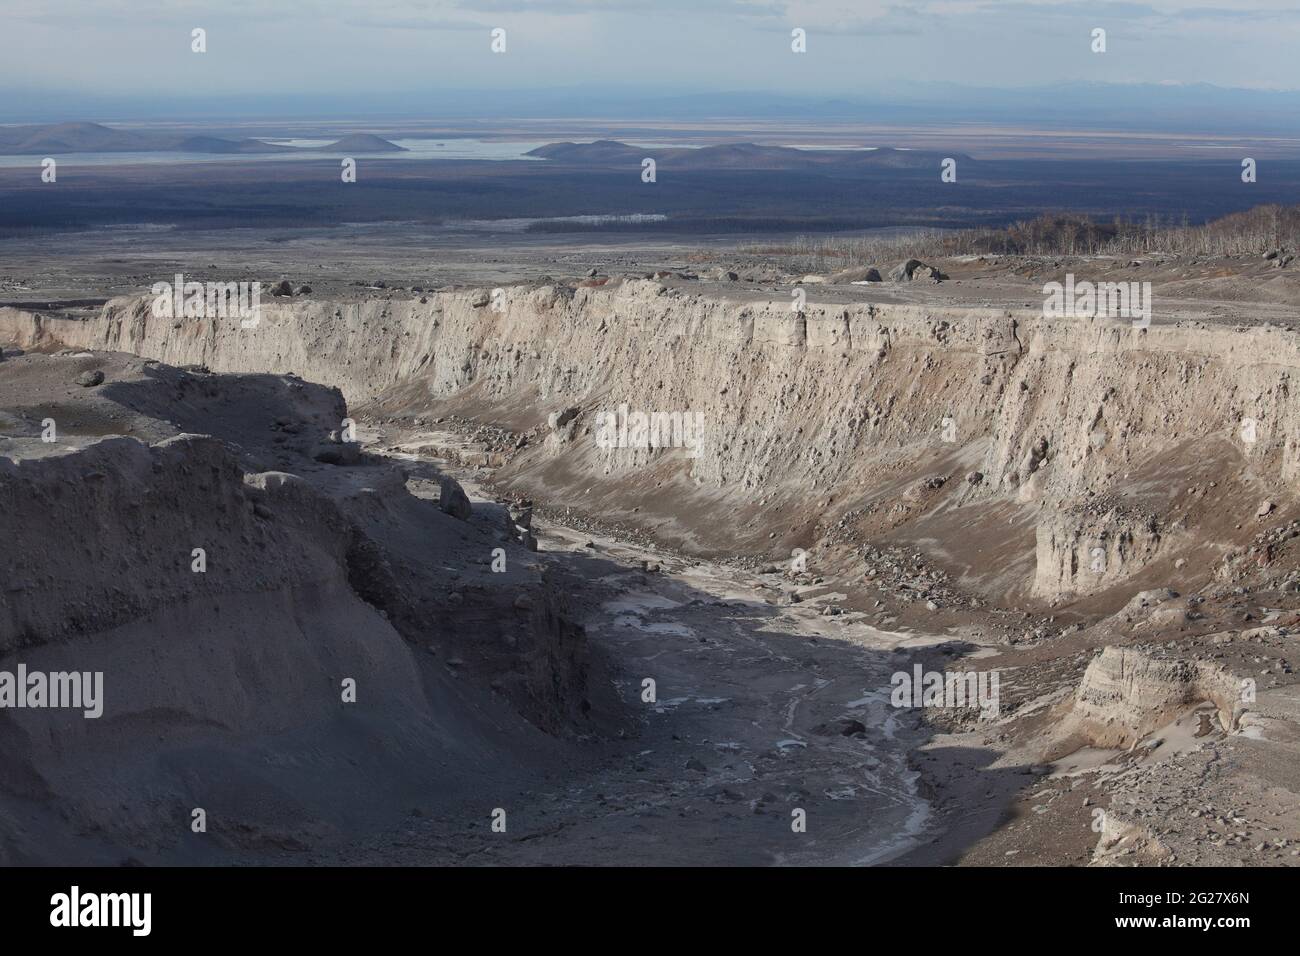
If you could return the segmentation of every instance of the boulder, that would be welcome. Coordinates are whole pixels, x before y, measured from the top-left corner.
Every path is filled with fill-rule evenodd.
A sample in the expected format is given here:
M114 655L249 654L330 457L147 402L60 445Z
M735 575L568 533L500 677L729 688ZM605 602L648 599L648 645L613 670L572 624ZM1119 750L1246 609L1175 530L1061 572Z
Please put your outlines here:
M319 445L313 454L314 460L322 463L340 466L347 466L357 464L362 458L361 445L357 442L336 442L332 441Z
M507 505L505 514L506 522L506 532L510 539L520 542L528 546L528 539L532 537L532 527L533 511L531 502L524 502L517 508ZM535 544L528 550L536 550Z
M442 476L440 480L440 494L439 507L441 511L463 521L468 521L472 513L472 507L468 497L459 483L449 476Z
M936 282L948 278L936 268L929 266L917 259L913 258L899 264L890 271L889 278L891 282L918 281L930 280Z
M533 517L533 510L531 506L524 506L519 512L511 514L511 519L516 526L523 531L527 531L531 530L531 524Z
M551 414L548 418L548 425L553 430L558 430L565 427L579 415L580 411L577 407L570 407L559 412Z
M839 271L829 276L828 282L841 284L850 283L883 282L880 271L873 267L856 267Z
M1020 471L1026 475L1035 473L1047 458L1048 444L1046 437L1041 437L1027 452Z
M888 277L891 282L895 282L910 281L915 269L923 265L922 261L915 259L909 259L904 262L899 264L889 271Z
M859 720L847 717L840 717L836 719L820 724L812 728L812 732L820 736L832 736L837 735L849 737L865 734L867 730L866 726Z

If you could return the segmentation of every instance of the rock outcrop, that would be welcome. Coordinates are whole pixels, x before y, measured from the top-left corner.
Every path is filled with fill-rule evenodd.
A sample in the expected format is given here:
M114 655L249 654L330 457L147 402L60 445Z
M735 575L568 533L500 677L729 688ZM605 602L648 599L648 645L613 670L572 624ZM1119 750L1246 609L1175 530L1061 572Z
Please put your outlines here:
M626 509L611 517L654 519L662 539L731 550L767 540L765 522L738 519L757 499L761 513L808 511L830 495L843 511L888 499L893 475L926 474L956 466L985 478L948 489L934 507L968 509L968 525L993 508L1010 509L1036 530L1025 552L1036 566L1022 592L1048 603L1141 583L1143 573L1197 534L1223 535L1222 519L1240 510L1248 521L1262 498L1286 510L1300 463L1300 398L1288 382L1300 369L1300 335L1274 327L1237 329L1190 322L1142 327L1101 319L1047 318L1034 308L1021 311L894 304L817 305L793 313L785 300L757 303L683 292L652 280L626 280L586 289L554 285L432 293L410 300L331 302L318 298L265 302L259 327L241 330L237 321L189 320L177 327L150 317L148 299L116 299L84 321L0 309L0 339L25 348L108 348L224 371L289 371L340 387L351 403L421 411L423 405L548 434L521 453L528 466L499 475L524 495L582 496L594 488L617 489ZM597 448L597 414L622 404L649 412L688 412L701 416L703 439L693 448ZM1234 476L1198 487L1196 503L1212 530L1200 530L1183 494L1197 468ZM720 517L708 529L684 526L681 515L697 505Z
M1090 745L1106 748L1127 748L1166 724L1188 708L1207 701L1214 704L1221 727L1228 732L1236 732L1242 714L1247 710L1239 679L1210 662L1159 658L1135 649L1108 646L1089 665L1079 685L1062 731L1066 735L1079 735Z

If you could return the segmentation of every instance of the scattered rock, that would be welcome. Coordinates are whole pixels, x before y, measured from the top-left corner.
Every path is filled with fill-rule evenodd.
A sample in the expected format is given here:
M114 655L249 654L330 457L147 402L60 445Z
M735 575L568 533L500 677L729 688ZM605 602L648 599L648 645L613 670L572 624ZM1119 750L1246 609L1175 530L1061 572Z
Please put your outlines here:
M889 280L892 282L910 281L914 270L924 264L918 259L909 259L891 269L888 275Z
M928 266L919 260L913 258L901 263L889 271L889 281L896 282L930 280L936 282L948 278L936 268Z
M864 723L854 718L842 717L812 728L812 732L821 736L828 736L839 735L850 737L861 734L866 734L867 729Z
M456 480L448 476L442 476L440 480L440 495L439 506L441 511L463 521L468 521L472 513L472 507L467 495Z
M828 282L841 284L850 283L882 282L881 272L873 267L856 267L843 270L828 276Z
M321 463L342 466L348 466L356 464L363 459L360 443L354 442L332 441L321 445L313 452L313 459ZM331 432L331 437L336 434Z
M569 407L560 412L552 413L548 418L548 425L553 431L558 430L564 427L570 422L577 418L580 413L580 409L576 407Z

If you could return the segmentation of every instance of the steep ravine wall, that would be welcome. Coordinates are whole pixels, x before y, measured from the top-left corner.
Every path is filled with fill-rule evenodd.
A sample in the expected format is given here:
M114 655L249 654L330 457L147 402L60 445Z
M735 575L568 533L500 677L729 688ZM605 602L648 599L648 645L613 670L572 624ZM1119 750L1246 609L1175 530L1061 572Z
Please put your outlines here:
M302 300L268 302L256 329L233 320L153 319L147 299L115 299L87 321L0 310L0 339L25 348L65 346L128 351L174 364L204 364L217 371L286 371L340 387L354 407L399 384L433 402L452 399L519 430L544 423L552 411L580 408L572 440L537 443L524 452L534 466L556 458L588 484L611 483L647 470L671 480L677 494L757 509L775 500L825 501L846 509L879 493L883 475L925 475L932 463L971 449L981 480L952 482L944 507L1011 502L1037 515L1037 568L1031 590L1040 598L1060 598L1121 584L1188 530L1168 527L1166 512L1180 487L1161 470L1171 462L1219 457L1243 482L1280 487L1297 473L1300 414L1288 380L1300 363L1300 336L1278 328L1237 328L1190 323L1139 328L1109 320L1045 319L1039 312L888 304L816 305L796 314L786 302L743 302L638 280L596 288L530 287L433 293L418 299L342 303ZM698 455L595 447L594 414L626 403L632 410L700 413L706 430ZM1245 419L1254 420L1253 442L1244 441Z
M246 473L226 442L206 436L182 435L151 445L131 437L114 437L36 457L0 458L0 669L8 674L99 674L93 717L82 707L8 706L0 723L0 864L117 863L130 856L150 862L228 862L240 855L344 845L358 833L408 822L410 806L448 807L481 797L551 746L550 740L506 706L537 687L522 711L535 725L548 703L556 726L564 715L545 695L581 691L569 658L580 658L574 637L531 628L536 639L519 641L512 668L500 668L505 698L453 673L427 650L439 636L414 641L357 591L355 555L366 534L339 504L298 476L278 472ZM211 814L212 832L196 837L188 826L195 806ZM206 553L202 574L192 563L195 545ZM344 696L345 680L354 681L355 704Z

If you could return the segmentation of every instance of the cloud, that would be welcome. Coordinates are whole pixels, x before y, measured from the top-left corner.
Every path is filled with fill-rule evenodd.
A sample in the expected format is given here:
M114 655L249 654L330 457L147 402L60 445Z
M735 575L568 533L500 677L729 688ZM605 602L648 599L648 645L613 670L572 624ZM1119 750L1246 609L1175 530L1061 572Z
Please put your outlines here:
M450 31L476 31L487 32L492 28L489 24L466 20L454 20L434 18L427 19L415 17L367 17L350 19L343 21L347 26L366 29L419 30Z
M485 0L222 0L1 0L5 5L6 55L0 59L0 90L38 82L91 92L152 91L164 76L168 87L195 96L216 92L318 90L399 90L630 86L703 92L725 90L849 95L888 85L900 89L930 81L1005 87L1085 81L1196 82L1263 88L1300 88L1300 60L1292 53L1300 37L1300 5L1293 0L912 0ZM209 30L209 52L204 59L188 55L188 34L197 25ZM1111 41L1106 57L1091 56L1086 39L1093 26L1105 26ZM510 53L492 56L486 33L496 25L509 28ZM790 50L789 30L797 26L808 30L808 53L796 57Z

